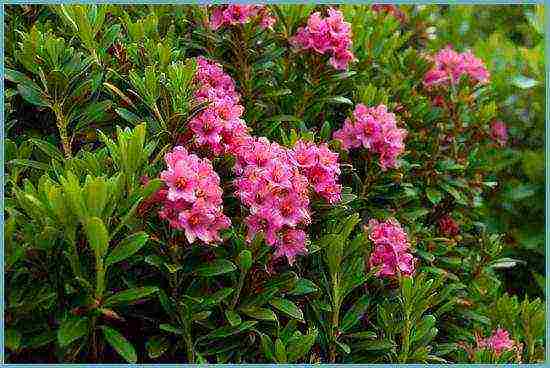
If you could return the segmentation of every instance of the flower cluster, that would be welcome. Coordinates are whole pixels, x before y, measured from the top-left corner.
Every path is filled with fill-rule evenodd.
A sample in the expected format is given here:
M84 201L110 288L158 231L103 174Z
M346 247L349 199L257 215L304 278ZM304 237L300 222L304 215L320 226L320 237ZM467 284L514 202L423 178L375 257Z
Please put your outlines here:
M496 143L502 147L506 145L508 138L507 127L505 123L501 121L494 121L491 125L491 129L490 133L491 137Z
M310 15L306 27L299 28L296 35L290 39L291 44L297 48L306 50L311 49L320 54L331 54L329 62L335 69L344 70L348 69L348 64L354 60L354 55L351 50L352 44L352 40L351 25L345 21L341 12L332 8L328 9L328 17L322 18L320 13L316 12Z
M400 11L398 6L389 4L375 4L371 6L372 10L378 13L383 13L390 14L401 22L404 22L406 19L405 15L401 10Z
M271 143L265 138L249 138L237 157L242 173L240 177L235 180L236 194L243 204L249 208L250 214L245 220L248 228L248 239L251 240L258 233L263 232L267 244L276 247L276 257L285 255L291 264L296 255L305 253L305 233L296 227L310 224L308 181L293 162L291 152L275 143Z
M384 222L380 222L374 219L369 221L369 238L374 244L374 248L369 261L370 267L380 267L377 276L394 276L399 273L406 275L413 275L415 268L415 259L410 252L410 245L405 232L402 228L397 220L391 218Z
M490 337L482 339L478 338L477 341L477 345L479 349L489 349L493 351L498 355L503 351L512 349L516 345L514 340L510 339L508 331L499 328L493 332L493 333Z
M362 104L358 104L353 113L353 118L345 120L343 128L333 133L333 138L342 142L342 146L345 150L362 146L380 156L380 165L383 170L397 166L396 158L405 151L404 140L407 134L406 130L397 127L395 115L387 110L386 105L378 105L377 107L369 108Z
M438 221L439 228L442 233L448 236L454 236L458 234L459 232L459 227L457 223L455 222L453 218L448 215L443 215Z
M338 154L331 151L326 144L316 145L311 142L307 142L300 140L294 146L292 153L295 161L299 167L301 172L305 175L315 192L325 199L329 203L334 204L340 200L341 189L341 185L337 184L337 180L340 173L338 161Z
M262 29L271 28L275 24L276 19L265 5L244 5L233 4L229 5L216 6L213 8L212 15L210 19L210 26L214 31L221 27L247 23L254 18L259 18L259 24Z
M198 87L194 97L200 102L207 102L208 106L189 122L189 126L195 137L196 144L210 149L216 154L233 153L247 133L246 123L241 119L244 109L239 103L240 97L235 88L235 84L231 77L224 73L221 66L202 57L198 57L195 77Z
M475 83L484 84L488 83L490 75L482 61L476 57L469 51L461 53L454 51L451 46L447 46L432 57L434 64L433 68L427 72L424 78L424 85L427 87L452 84L457 84L462 76L469 76Z
M310 187L330 203L335 203L340 199L341 187L336 181L340 172L338 164L338 155L328 149L326 143L318 146L310 142L298 141L292 150L271 142L265 137L257 138L249 137L237 151L235 168L240 177L235 180L236 196L249 208L250 214L245 220L248 228L248 239L250 240L260 232L264 234L266 243L276 248L275 257L285 256L292 265L296 255L306 253L306 234L300 227L307 226L310 222L309 197Z
M269 141L266 137L257 138L250 136L245 122L241 118L244 108L239 104L240 96L236 93L234 81L218 65L203 58L199 58L196 79L199 85L196 97L199 101L209 102L208 107L199 114L189 123L198 145L209 148L215 155L230 154L235 157L234 170L238 177L235 181L236 195L249 210L250 214L244 219L248 229L249 242L260 232L264 234L267 244L276 248L275 257L286 256L291 264L297 255L306 253L306 233L301 229L310 223L309 202L310 188L330 203L335 203L340 199L341 187L337 182L340 171L338 163L338 154L331 151L326 144L319 145L298 141L293 149L288 149Z
M168 188L163 208L159 213L160 217L168 221L172 227L183 230L189 242L193 243L197 238L206 243L220 241L219 231L230 226L230 220L222 213L222 191L219 176L215 173L209 160L200 158L193 154L189 154L185 148L178 146L164 156L168 169L162 172L160 176Z

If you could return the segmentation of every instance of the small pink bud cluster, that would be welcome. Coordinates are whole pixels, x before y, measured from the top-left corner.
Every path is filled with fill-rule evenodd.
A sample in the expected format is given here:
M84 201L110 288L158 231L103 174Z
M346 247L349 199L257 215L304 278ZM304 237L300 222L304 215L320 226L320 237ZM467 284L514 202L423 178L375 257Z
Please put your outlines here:
M189 154L185 148L178 146L164 156L168 169L162 172L160 176L168 188L163 208L159 213L160 217L169 221L171 226L184 231L189 243L193 243L197 238L206 243L220 241L219 231L230 226L230 220L222 213L222 190L220 186L220 178L213 169L211 162L207 159L201 159L193 154Z
M271 28L275 24L276 19L265 5L242 5L232 4L230 5L214 6L211 18L210 19L210 27L214 30L224 26L229 26L248 23L254 18L259 19L259 24L262 29Z
M397 127L395 115L387 110L386 105L378 105L377 107L369 108L362 104L358 104L353 113L353 118L345 120L343 128L333 133L333 138L342 142L342 146L345 150L362 146L375 153L379 154L380 165L384 172L388 168L393 168L397 167L396 158L403 153L405 148L404 144L404 140L407 134L406 130Z
M438 221L439 228L442 233L448 236L454 236L458 234L459 232L459 227L457 223L455 222L453 218L448 215L443 215Z
M371 6L372 10L378 13L383 13L390 14L401 22L404 22L406 19L405 14L400 10L399 10L398 6L389 4L375 4Z
M231 77L224 73L220 65L198 56L195 79L199 87L194 97L200 102L209 102L208 106L189 122L189 126L195 137L195 141L198 146L206 147L216 154L232 153L248 133L246 124L241 117L245 109L239 103L240 97L235 88L235 84Z
M505 123L501 121L494 121L491 125L491 130L490 134L492 139L499 145L503 148L506 144L508 139L507 127Z
M300 49L306 50L311 49L320 54L325 54L327 53L331 55L329 62L335 69L342 70L346 70L350 62L355 59L351 50L352 44L352 38L351 25L345 21L341 12L332 8L328 8L328 17L322 18L320 13L316 12L310 15L306 27L299 28L296 35L290 39L291 44Z
M397 220L391 218L384 222L380 222L374 219L369 221L369 238L374 244L374 249L370 257L369 263L371 267L381 267L376 276L389 277L399 274L407 275L413 275L415 268L415 259L410 252L410 245L405 232Z
M457 84L462 76L469 76L475 83L484 84L488 83L490 75L482 61L474 56L471 52L467 52L459 53L453 50L451 46L447 46L432 57L434 64L433 68L427 72L424 78L424 85L427 87L442 85Z
M498 355L503 351L512 349L516 344L514 340L510 339L508 331L499 328L493 332L492 336L482 339L477 338L477 344L479 349L489 349L493 351Z

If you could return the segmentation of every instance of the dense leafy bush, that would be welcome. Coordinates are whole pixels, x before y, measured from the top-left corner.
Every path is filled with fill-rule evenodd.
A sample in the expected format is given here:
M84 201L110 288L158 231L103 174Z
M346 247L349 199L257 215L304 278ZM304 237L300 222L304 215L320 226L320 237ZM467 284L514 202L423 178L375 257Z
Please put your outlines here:
M6 344L11 362L123 362L310 363L541 362L544 358L545 306L533 280L544 280L542 264L533 274L514 271L543 253L543 53L540 8L515 8L430 7L281 5L277 6L61 6L7 6L5 106L6 207L5 212ZM513 18L518 29L505 22L487 25L487 15Z

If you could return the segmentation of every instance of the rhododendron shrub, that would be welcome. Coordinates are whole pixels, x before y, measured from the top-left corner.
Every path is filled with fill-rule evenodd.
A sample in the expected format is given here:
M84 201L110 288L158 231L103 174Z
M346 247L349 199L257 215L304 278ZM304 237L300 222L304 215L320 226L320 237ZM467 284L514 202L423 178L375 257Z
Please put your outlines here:
M507 82L529 86L536 82L502 76L497 58L455 36L455 26L474 19L449 19L441 6L355 5L282 5L234 4L127 6L106 5L6 6L5 110L5 332L6 361L13 362L252 364L295 363L482 363L541 362L544 357L544 304L528 284L521 290L510 286L530 279L517 278L516 271L530 266L513 242L520 236L499 225L493 196L509 189L501 174L523 138L516 119L505 110L518 102L501 89ZM533 187L526 186L499 203L501 215L522 201L529 205ZM483 27L462 27L459 33L482 32ZM543 104L532 95L534 109Z

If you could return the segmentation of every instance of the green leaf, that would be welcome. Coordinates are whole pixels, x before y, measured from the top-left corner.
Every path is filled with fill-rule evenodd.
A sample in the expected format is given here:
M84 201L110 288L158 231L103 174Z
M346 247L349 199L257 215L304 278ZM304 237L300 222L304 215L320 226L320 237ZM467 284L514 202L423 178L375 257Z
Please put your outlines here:
M102 257L107 252L109 244L109 235L105 226L103 222L100 218L96 217L91 217L86 223L85 230L86 228L86 234L92 250L93 250L98 257Z
M74 341L82 337L88 333L89 322L86 317L68 317L61 325L57 333L57 338L59 343L61 347L67 346Z
M175 334L179 335L183 335L185 332L183 329L175 327L169 324L160 324L159 327L161 330Z
M437 204L441 201L442 197L442 196L441 192L435 189L431 188L426 188L426 194L428 198L433 204Z
M11 161L7 162L8 164L18 166L27 167L36 169L46 171L49 169L49 165L44 163L32 160L24 159L12 159Z
M321 128L319 136L322 141L327 141L330 139L332 131L330 123L327 121L325 121Z
M120 242L118 246L111 251L107 257L105 263L106 267L123 260L131 256L140 250L144 246L150 236L144 232L139 232L129 236Z
M39 88L29 77L22 73L8 68L6 68L5 71L5 78L9 81L18 84L24 84L29 85L35 89L39 89Z
M197 275L205 277L209 277L227 273L231 272L237 269L234 263L228 260L222 259L219 259L200 267L195 271Z
M110 345L128 362L134 364L137 362L137 357L136 352L134 348L130 342L122 335L114 329L107 326L101 326L102 331L105 338Z
M170 341L165 336L157 335L150 338L146 343L146 349L149 357L153 359L159 358L161 356L170 348Z
M526 262L525 261L504 257L506 258L501 258L494 261L490 263L489 267L495 269L504 269L511 268L517 265L518 264L525 264Z
M17 88L20 95L28 102L34 105L42 107L49 107L50 104L46 96L39 90L34 88L29 85L23 84L19 84Z
M288 361L292 363L304 357L310 350L314 344L316 340L318 334L318 330L314 330L304 336L296 336L292 337L288 340L286 349L287 353Z
M31 142L37 147L41 150L52 159L58 160L63 162L64 158L64 157L60 150L55 146L47 141L36 138L31 138L29 141Z
M98 122L104 121L108 118L109 114L107 113L110 109L113 103L109 100L105 100L87 105L80 115L76 118L78 122L74 128L74 132L79 132L86 128L89 125Z
M328 102L340 104L344 104L348 105L353 106L353 102L349 99L345 97L341 96L334 96L336 97L331 97L323 100Z
M337 340L336 342L337 344L345 354L350 354L351 350L350 346L342 342Z
M476 321L481 323L487 326L491 326L491 320L488 318L478 313L471 310L467 310L461 313L468 319Z
M403 217L407 219L410 223L411 222L428 214L429 210L425 208L417 208L403 214Z
M380 351L389 350L395 347L395 345L392 341L386 340L375 340L373 341L367 340L358 343L354 345L354 348L361 351Z
M234 288L222 288L214 293L214 294L207 296L204 297L203 305L205 306L216 305L218 304L225 299L234 292Z
M157 192L162 186L164 182L160 179L156 178L151 180L150 180L142 190L142 197L144 198L148 198L153 194Z
M263 352L266 358L271 361L275 361L274 351L274 347L272 342L270 338L265 334L260 332L260 341L262 349Z
M368 307L370 302L369 295L363 295L347 312L342 320L340 331L345 334L348 331L359 322L361 318L366 311Z
M237 260L237 264L239 265L240 269L244 271L245 272L249 270L251 268L252 264L252 253L247 248L239 253Z
M119 116L128 122L134 125L138 125L142 120L137 115L126 109L122 108L118 108L114 110Z
M361 332L353 333L346 336L351 339L363 340L366 339L375 339L377 338L377 334L375 332L371 331L363 331Z
M427 314L423 316L421 321L419 325L416 326L414 330L411 338L411 342L421 341L420 340L427 336L430 331L434 327L436 322L436 318L432 315Z
M293 290L292 290L287 294L297 296L313 293L318 291L320 289L313 282L309 280L304 278L300 278L297 282Z
M280 298L273 298L269 303L275 308L291 317L299 320L304 321L303 313L299 307L291 301L286 299Z
M258 322L256 321L246 321L237 326L224 326L217 329L206 335L201 336L197 341L201 341L210 342L211 339L225 338L242 332L247 331L254 327Z
M286 363L287 361L287 355L286 350L284 344L281 340L278 337L275 343L275 356L277 360L278 363Z
M18 350L21 344L22 336L22 334L18 331L14 329L10 328L5 330L5 344L6 348L14 352Z
M232 326L236 326L242 323L241 317L240 317L238 313L232 310L226 310L225 313L225 315L228 321Z
M151 295L156 293L160 289L150 286L152 287L142 287L134 288L122 291L115 294L111 296L106 299L103 305L106 306L114 306L120 304L124 304L134 302L151 296Z
M269 321L277 321L277 317L274 312L270 309L266 308L250 308L248 309L242 309L241 311L245 314L255 319Z

